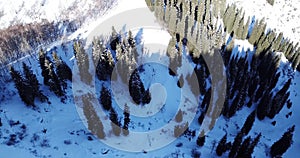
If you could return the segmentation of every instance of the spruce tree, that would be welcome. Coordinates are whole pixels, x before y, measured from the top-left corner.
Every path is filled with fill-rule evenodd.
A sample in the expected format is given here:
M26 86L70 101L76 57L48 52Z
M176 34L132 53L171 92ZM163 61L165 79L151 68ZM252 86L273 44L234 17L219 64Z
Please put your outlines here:
M177 82L177 86L180 88L182 88L184 84L184 81L183 76L182 74Z
M271 146L270 151L271 157L281 157L288 149L292 144L293 142L293 133L295 129L295 125L294 125L286 131L282 137Z
M227 134L225 134L219 142L217 148L216 149L216 153L218 156L222 156L223 153L226 152L227 149L226 144L227 138Z
M42 71L42 75L44 79L43 83L45 84L43 85L49 85L50 76L49 75L49 70L47 69L45 61L46 61L46 55L42 49L41 49L39 53L39 61L40 67Z
M151 95L149 91L150 90L145 90L144 86L140 78L140 76L137 68L132 74L129 81L129 91L132 98L135 103L139 105L140 104L146 104L150 103L151 99Z
M128 127L130 122L130 117L129 119L130 115L129 108L127 105L127 103L124 108L124 113L123 111L124 118L124 122L123 129L122 130L124 135L127 136L129 133Z
M241 39L244 40L247 38L249 25L250 23L250 18L248 15L247 21L245 25L243 25L243 30Z
M21 74L12 67L10 69L10 74L15 84L15 86L18 91L18 93L22 101L28 106L35 106L34 101L34 97L32 88L25 81Z
M250 136L246 138L241 145L237 153L236 157L239 158L244 158L246 157L246 153L248 152L251 141L251 140Z
M205 141L205 137L206 137L204 132L203 130L199 136L198 135L197 141L197 145L201 147L204 145Z
M100 51L100 57L97 64L96 69L96 74L99 80L105 81L110 79L111 75L112 75L113 69L115 65L114 64L114 60L111 53L108 49L104 49L101 53Z
M257 145L262 135L261 134L260 132L251 143L248 148L248 149L244 155L244 158L251 158L252 156L252 154L256 145Z
M101 103L103 108L106 110L110 110L112 107L111 94L109 90L103 85L100 93L100 103Z
M25 81L27 84L31 89L34 96L34 97L38 97L39 98L41 102L45 102L48 101L48 98L44 95L40 89L40 85L35 74L30 69L24 62L23 64L23 70L25 77Z
M239 149L242 142L243 136L243 135L240 131L240 134L239 132L235 138L230 151L229 154L229 158L234 158L236 155Z
M247 135L251 129L255 120L255 111L253 111L247 118L241 130L241 132L245 135Z
M67 80L72 81L72 71L68 65L59 57L58 56L55 51L52 55L55 63L56 68L56 72L58 76L60 81L62 82Z
M89 85L90 84L92 80L92 76L89 72L90 65L89 58L88 54L87 54L82 46L81 42L77 41L79 42L75 42L73 47L77 63L77 64L79 71L80 79L85 83Z
M114 134L114 135L119 136L121 132L121 126L120 122L118 118L118 116L116 112L113 108L110 109L110 113L109 117L111 121L112 130Z
M64 93L61 87L61 85L57 75L56 74L54 70L54 66L53 65L50 61L46 59L45 61L45 65L48 73L49 79L48 84L50 88L50 90L56 94L56 95L60 97L64 95Z

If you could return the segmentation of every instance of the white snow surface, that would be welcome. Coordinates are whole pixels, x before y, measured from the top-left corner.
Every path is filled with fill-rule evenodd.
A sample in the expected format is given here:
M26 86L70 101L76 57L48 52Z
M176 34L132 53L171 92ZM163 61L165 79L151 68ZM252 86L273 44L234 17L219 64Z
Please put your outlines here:
M0 0L0 29L4 29L12 25L19 24L25 24L29 23L40 22L44 20L47 20L51 22L54 21L67 20L65 19L72 20L82 18L82 16L88 17L89 14L99 14L91 11L94 9L102 7L99 5L106 1L96 0L18 0L14 1L8 0Z
M267 23L267 28L273 29L278 33L283 32L285 38L288 38L295 43L300 42L300 1L298 0L275 0L275 2L273 6L269 4L266 0L227 0L227 5L229 5L236 4L238 8L242 8L245 12L245 16L250 16L251 17L255 16L256 17L254 18L259 20L265 18L265 22Z

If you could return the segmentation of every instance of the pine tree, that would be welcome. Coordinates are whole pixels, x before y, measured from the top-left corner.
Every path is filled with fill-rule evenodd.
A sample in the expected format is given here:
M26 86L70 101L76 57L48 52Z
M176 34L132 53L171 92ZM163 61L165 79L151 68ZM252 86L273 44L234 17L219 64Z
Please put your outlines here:
M49 85L49 78L50 80L49 72L46 66L44 65L46 65L45 60L46 62L46 55L43 50L40 50L39 55L39 61L40 67L42 71L42 75L44 79L43 83L45 84L43 85Z
M112 107L111 94L109 90L104 86L103 85L100 93L101 94L100 97L100 103L101 103L103 108L106 110L110 110Z
M198 135L197 141L197 145L201 147L204 145L205 141L205 137L206 137L204 132L203 130L199 136Z
M278 91L272 99L272 101L269 101L273 104L272 105L269 112L267 116L272 119L276 116L275 115L279 113L283 107L284 105L287 101L290 94L290 92L288 92L289 86L290 88L291 80L290 78L288 81L289 82L286 82L282 89Z
M272 47L274 51L278 51L279 49L279 47L282 41L283 37L283 33L281 31L275 40L272 45Z
M247 38L249 25L250 23L250 18L248 15L247 21L245 25L243 25L243 30L241 39L244 40Z
M223 153L226 152L227 148L226 146L227 138L227 134L225 134L219 142L217 148L216 149L216 153L218 156L222 156Z
M53 52L52 54L55 64L56 68L56 72L58 76L60 81L62 82L66 80L72 81L72 71L68 65L59 57L58 56L56 52Z
M261 135L261 133L259 133L251 143L249 146L247 151L245 152L244 157L245 158L251 158L252 156L252 154L256 145L257 145L260 139Z
M246 138L241 145L241 146L238 151L236 157L239 158L243 158L247 156L245 155L248 151L249 146L251 142L251 140L250 136Z
M89 62L89 58L88 54L87 54L82 46L81 42L75 42L73 47L77 63L77 64L79 71L80 79L85 83L89 85L90 84L92 80L92 76L89 72L89 67L90 69Z
M27 84L31 89L34 96L34 97L38 97L39 98L41 102L45 102L48 101L48 98L44 95L40 89L40 85L35 74L30 69L24 62L23 64L23 70L25 77L25 81Z
M203 112L200 113L202 114L198 117L198 121L199 125L201 125L205 117L205 113Z
M177 82L177 86L180 88L182 88L184 84L184 81L183 76L182 74Z
M260 101L257 107L257 117L259 120L263 120L267 115L268 114L270 109L270 105L269 101L271 100L269 92L268 92L266 93L265 93L263 97Z
M253 111L247 118L241 130L241 132L245 135L247 135L251 129L255 120L255 111Z
M61 85L57 75L56 74L54 70L54 67L52 63L47 59L45 61L45 66L47 70L49 78L48 83L49 86L51 91L55 93L56 95L60 97L64 95L64 93L61 87Z
M146 104L150 103L151 99L151 95L149 91L150 90L145 90L144 86L140 78L140 76L138 70L136 69L132 74L129 81L129 91L132 98L135 103L139 105L140 104Z
M100 52L100 57L97 64L96 71L97 76L99 80L103 80L104 81L109 80L112 74L114 66L115 66L114 61L114 60L111 53L108 49L104 49L103 52Z
M230 151L229 154L229 158L234 158L239 150L240 146L242 142L243 136L243 135L240 131L240 134L239 132L235 138Z
M10 69L10 73L13 80L15 84L15 86L18 91L18 93L22 101L28 106L35 106L34 101L34 97L33 92L30 86L25 81L21 74L12 67Z
M127 103L124 108L124 113L123 111L124 118L124 122L123 129L122 130L124 135L127 136L129 133L128 127L130 122L130 117L129 119L130 115L129 108L127 105Z
M270 151L271 157L279 157L283 155L288 149L292 144L293 142L293 133L295 129L295 125L294 125L286 131L282 137L271 146Z
M112 107L110 110L110 117L109 115L111 122L112 130L114 134L114 135L119 136L121 132L121 126L120 122L118 118L118 116L114 109Z

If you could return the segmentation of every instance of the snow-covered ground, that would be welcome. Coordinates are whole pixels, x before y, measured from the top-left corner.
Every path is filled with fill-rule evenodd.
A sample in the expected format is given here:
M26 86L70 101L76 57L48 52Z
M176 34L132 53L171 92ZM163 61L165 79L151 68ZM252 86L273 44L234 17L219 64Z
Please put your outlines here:
M238 8L242 8L245 13L246 16L251 16L249 17L255 16L256 19L260 19L265 18L265 22L267 23L267 28L269 28L274 29L277 33L282 32L284 33L284 37L288 38L295 43L300 42L300 1L298 0L275 0L275 2L273 6L269 4L266 0L227 0L227 5L229 5L236 4Z
M0 0L0 29L4 29L12 25L29 23L40 22L44 20L53 21L59 21L68 19L69 21L76 20L86 20L89 16L98 15L101 13L101 9L107 9L114 1L90 0L54 0L56 1L50 0L20 0L14 1Z
M81 118L82 114L79 108L75 106L75 102L73 96L74 89L69 88L67 94L69 99L64 104L52 93L45 86L41 86L43 91L50 97L51 105L44 103L38 103L39 110L33 110L24 106L16 92L13 83L7 83L5 96L10 96L0 104L0 117L3 125L0 129L0 157L6 158L11 157L68 157L72 158L97 157L191 157L193 150L201 153L201 157L217 157L214 151L218 142L225 133L228 133L228 140L232 142L237 132L237 126L241 127L249 113L254 109L244 108L228 121L227 119L220 117L216 123L215 128L207 134L205 145L201 148L196 145L196 137L182 136L172 142L168 145L153 151L142 151L143 145L151 149L151 142L159 141L154 138L145 142L144 139L136 139L132 136L127 136L131 139L124 145L132 145L132 148L141 150L140 152L129 152L118 150L98 140L87 129L84 122ZM170 122L176 112L179 105L180 101L185 100L188 104L192 97L190 93L183 92L176 86L177 79L168 75L162 76L169 73L167 68L158 64L148 64L141 76L143 82L147 85L154 97L152 101L153 107L134 107L136 111L147 109L150 113L148 118L132 116L129 129L135 132L144 132L150 130L156 130ZM293 103L291 109L284 107L281 113L274 118L277 122L275 127L270 123L274 120L267 120L259 121L256 119L253 127L249 134L252 138L256 136L258 132L262 132L263 136L257 147L255 148L253 156L258 157L265 157L265 152L266 146L269 146L281 136L287 128L294 124L299 125L300 102L299 98L300 80L300 73L296 72L290 88L291 93L290 98ZM137 28L133 29L134 34L143 41L141 44L145 44L145 49L148 57L142 58L146 61L156 61L167 62L163 56L170 37L166 31L161 29L157 25L153 28ZM142 0L118 0L118 4L111 9L102 17L95 21L84 24L85 25L67 39L71 40L81 35L80 38L90 37L98 26L120 13L134 9L146 7L146 3ZM72 42L71 41L66 44L67 50L63 49L60 42L46 48L50 54L52 48L57 47L57 51L67 63L70 67L74 67ZM296 157L299 150L300 129L297 125L294 137L294 143L291 148L287 151L284 157ZM236 40L234 53L244 53L249 48L252 52L254 47L246 41ZM36 74L39 74L38 79L42 84L42 78L37 58L24 58L22 61L29 63ZM111 139L113 143L122 143L123 139L128 140L124 136L116 137L111 133L111 129L108 125L105 130L107 134L107 139ZM191 122L190 129L198 132L200 127L196 119ZM122 117L122 107L118 107L117 97L113 102L117 112ZM279 70L283 74L287 74L286 62L282 62ZM49 15L49 19L54 18L59 11L49 12L40 17ZM14 134L16 135L15 144L10 146L6 145ZM172 136L172 132L167 131L166 137L161 139L169 140ZM64 6L66 8L76 2L69 1ZM1 7L5 5L10 8L9 2L1 2ZM26 3L25 8L29 9L34 3ZM5 21L2 21L4 26L8 26L11 20ZM21 63L15 63L16 68L21 70ZM55 6L59 4L50 1L44 1L49 3ZM291 116L286 119L286 115L291 111L293 112ZM127 29L130 29L130 20L126 23ZM289 29L284 30L285 35L289 35ZM24 20L23 22L31 22L37 19ZM96 88L100 89L100 83L97 82ZM257 14L248 11L247 15ZM120 88L121 93L125 94L124 89ZM278 23L274 26L268 24L269 27L277 27ZM122 144L115 144L121 149ZM18 3L13 4L16 6L22 5ZM196 118L200 115L198 111ZM19 15L23 15L22 10ZM151 14L149 10L146 14ZM151 77L151 81L146 79ZM165 107L159 110L157 109L161 107ZM182 92L185 95L181 97ZM150 20L154 20L151 16Z

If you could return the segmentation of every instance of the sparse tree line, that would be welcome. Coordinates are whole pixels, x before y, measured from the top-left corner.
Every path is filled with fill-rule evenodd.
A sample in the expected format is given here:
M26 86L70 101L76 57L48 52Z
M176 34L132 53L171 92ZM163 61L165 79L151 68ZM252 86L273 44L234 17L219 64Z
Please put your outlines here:
M41 69L41 74L43 78L43 85L48 86L50 91L51 91L56 95L61 98L63 103L66 97L65 95L67 87L67 81L72 81L72 72L68 65L58 56L56 52L52 52L52 59L42 50L40 50L39 55L39 65ZM36 76L30 68L30 67L23 62L23 73L18 71L11 65L10 70L11 77L15 84L15 86L21 99L26 105L36 107L34 102L35 98L39 98L43 102L47 101L50 104L48 97L44 95L40 88L40 84Z
M223 147L218 147L217 155L222 155L223 152L229 150L229 157L251 157L254 148L259 141L260 135L251 140L250 136L243 140L250 130L256 117L261 121L266 117L272 119L280 112L284 105L291 106L288 99L290 94L288 90L291 83L291 78L286 80L284 85L275 90L281 73L277 71L281 60L281 56L274 52L282 52L292 64L290 65L294 70L299 68L300 56L298 44L295 45L287 39L284 39L282 32L278 35L273 31L265 32L266 25L264 20L256 21L251 32L249 32L250 18L246 21L244 15L241 10L237 10L235 6L222 7L214 2L206 0L199 2L195 0L186 1L180 0L149 1L147 3L159 20L160 23L168 28L172 38L169 44L167 54L170 58L170 66L174 70L181 66L182 48L187 50L192 60L196 65L194 70L197 76L198 80L200 95L203 99L200 109L201 113L198 119L199 124L202 124L209 103L214 98L211 98L211 87L205 86L211 84L210 72L215 70L208 70L208 66L202 58L207 54L221 53L226 68L227 82L227 91L225 104L221 114L230 119L239 110L245 106L255 106L256 110L249 116L242 130L235 139L232 145L226 143L226 137L221 140ZM240 39L247 40L255 46L254 55L250 56L249 51L243 56L237 54L233 55L234 39ZM277 142L272 145L270 153L271 157L281 156L292 143L293 130L288 130L288 134L279 140L279 144L287 146L279 152L275 152ZM213 20L218 17L223 17L224 31L220 26L215 26ZM197 143L199 146L203 146L205 141L205 136L198 136ZM225 43L225 33L229 33L232 39L229 43ZM192 81L189 80L190 76L186 76L188 83L192 85ZM194 86L190 86L193 92L197 92L197 90L193 90ZM217 9L211 9L212 5ZM176 71L173 75L177 75Z
M225 29L228 33L232 34L234 38L239 39L248 40L250 44L254 45L257 53L261 53L263 51L271 51L271 53L282 52L285 56L291 63L293 69L300 71L300 50L299 43L291 42L288 38L284 38L282 33L277 34L274 30L269 30L271 31L266 32L266 23L264 19L252 21L249 16L245 22L245 15L241 9L237 9L235 5L231 5L233 6L228 6L223 16L223 20ZM250 23L253 23L253 27L251 32L249 32Z
M150 103L151 97L149 90L145 88L140 78L140 68L136 68L138 57L138 55L135 44L135 40L130 30L128 33L128 37L116 32L114 28L112 30L112 34L106 42L104 38L95 38L92 47L92 59L83 47L83 41L73 41L73 51L78 69L78 73L81 80L86 84L91 84L92 76L90 71L91 63L94 63L97 78L102 81L106 82L111 80L112 72L113 68L118 65L117 69L117 77L121 79L124 83L129 81L129 90L133 101L137 104L146 104ZM70 68L55 51L47 52L40 50L38 55L39 65L43 79L43 85L48 86L50 91L60 98L63 103L66 98L66 90L68 86L68 81L72 81L72 71ZM36 76L29 67L24 64L24 76L19 72L15 70L12 65L10 70L11 76L22 100L26 105L35 107L34 98L40 98L42 102L46 101L50 104L48 99L39 88L41 84L38 81ZM100 91L100 96L99 100L104 110L108 111L111 122L112 131L115 135L119 136L122 131L125 136L129 134L129 125L130 121L129 108L126 104L125 106L123 126L122 126L118 116L112 105L112 100L110 88L103 85ZM93 113L92 117L101 120L97 118L91 106L93 104L87 99L91 96L85 96L82 101L85 106L84 113ZM101 131L95 131L95 132L99 138L104 138L106 134ZM96 130L96 126L88 122L89 129L93 131ZM102 127L101 122L98 127ZM30 71L30 75L26 74Z
M57 23L45 21L41 23L18 25L12 26L4 30L0 30L0 75L3 83L8 76L6 75L7 71L6 66L7 64L33 52L42 44L46 45L61 38L65 34L64 30L59 29L66 27L66 33L74 32L77 28L76 24L67 20Z
M95 39L93 43L93 62L96 68L96 74L98 79L104 81L117 80L119 77L124 84L129 83L129 91L133 101L138 105L142 104L146 104L150 103L151 99L151 95L148 89L145 88L140 77L140 71L142 68L137 68L137 63L139 59L139 55L136 47L136 43L131 31L129 31L127 38L123 33L119 33L112 27L112 33L107 42L102 38ZM113 69L116 68L116 73L118 74L113 74Z

